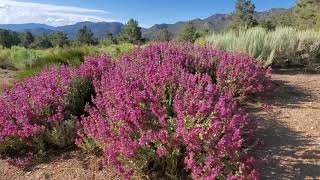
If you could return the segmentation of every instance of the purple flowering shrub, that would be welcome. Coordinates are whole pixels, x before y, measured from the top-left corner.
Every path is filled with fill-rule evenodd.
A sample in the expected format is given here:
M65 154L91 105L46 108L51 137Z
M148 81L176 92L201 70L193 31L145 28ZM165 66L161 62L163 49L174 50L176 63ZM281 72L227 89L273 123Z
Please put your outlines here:
M112 65L113 64L112 61L111 56L104 54L101 55L91 56L85 58L84 62L80 65L79 70L79 72L80 76L89 78L89 80L98 79L100 79L103 73L109 69Z
M98 149L102 152L105 165L113 165L119 174L127 178L140 173L145 173L151 170L157 170L161 175L170 178L217 179L256 179L258 175L255 169L254 159L246 154L244 149L254 137L255 124L237 104L237 97L244 98L249 95L263 92L270 87L270 72L245 55L228 53L208 47L177 43L155 43L143 48L137 48L113 62L109 55L104 55L88 57L78 69L69 68L65 66L46 68L39 75L29 78L22 82L15 84L13 88L6 90L0 97L0 152L23 152L28 158L20 157L17 164L23 164L30 157L30 150L44 151L48 145L61 148L72 145L76 137L75 143L82 148L88 150Z
M258 94L267 91L271 89L271 83L270 79L271 73L271 67L265 68L263 67L253 59L245 55L241 54L233 53L235 54L229 53L225 53L224 57L220 59L216 72L217 78L217 85L222 89L227 89L232 92L233 96L242 98L243 99L248 96L254 94Z
M142 49L137 49L119 59L102 75L101 81L95 81L94 86L96 95L93 101L93 105L87 105L86 110L89 114L81 119L82 130L78 141L79 145L89 137L102 149L105 164L114 166L119 174L123 175L127 178L137 173L151 169L156 169L168 177L183 177L190 176L195 179L213 179L217 178L240 179L248 178L253 179L257 178L258 174L254 168L254 160L243 151L246 141L254 135L254 124L245 112L239 107L234 99L232 86L221 84L222 76L218 73L224 73L222 64L226 61L235 61L228 53L205 47L195 47L189 44L157 43ZM265 71L262 67L251 66L254 62L245 61L249 64L247 69L240 66L240 70ZM260 81L251 81L238 88L245 88ZM262 92L251 89L245 89L245 93ZM261 76L264 81L268 81L266 76ZM244 75L238 78L248 78ZM231 65L239 65L235 63Z
M144 60L156 60L161 61L167 59L171 59L177 63L183 68L192 74L199 73L205 73L211 76L221 92L228 90L236 97L244 99L248 96L257 94L269 90L271 86L270 76L271 76L271 67L264 67L252 58L244 54L234 53L230 53L207 46L197 46L186 43L156 43L151 45L146 48L140 49L139 48L125 56L127 59Z
M0 97L0 153L12 153L17 154L22 153L31 153L26 151L44 151L47 145L59 147L64 147L74 144L74 140L76 136L74 123L76 118L85 113L84 106L87 102L91 100L91 96L93 89L88 80L80 77L77 69L61 66L63 67L50 67L46 68L38 75L17 83L10 89L6 90Z

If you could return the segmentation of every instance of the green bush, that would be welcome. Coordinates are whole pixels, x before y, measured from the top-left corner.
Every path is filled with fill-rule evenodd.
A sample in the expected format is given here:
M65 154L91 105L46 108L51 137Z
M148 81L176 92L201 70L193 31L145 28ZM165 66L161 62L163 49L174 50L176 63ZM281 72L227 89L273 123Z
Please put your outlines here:
M40 51L29 49L22 47L15 46L11 48L9 52L9 61L15 68L20 69L18 70L29 68L27 67L32 67L38 60L41 54Z
M9 50L5 48L4 49L1 45L0 47L0 66L4 66L4 65L8 59L9 55Z
M97 54L99 53L99 49L97 47L93 46L83 45L85 46L64 48L60 47L51 48L46 50L39 51L37 52L41 52L40 55L34 63L26 68L19 72L18 77L22 78L29 77L29 76L37 74L43 67L50 65L68 65L77 67L78 66L83 62L85 57L89 55Z
M83 61L85 57L85 56L94 54L98 53L98 49L92 46L82 46L80 47L76 47L64 48L58 47L49 49L45 51L43 55L35 65L35 66L39 66L42 67L46 65L53 64L59 64L75 66L79 66Z
M117 57L126 53L133 49L135 46L133 44L127 43L123 43L121 44L113 44L109 46L101 46L99 49L99 53L111 54L109 55L111 55L113 59L117 58Z
M196 45L205 45L206 43L206 37L202 36L198 38L197 38L195 42Z
M207 37L207 42L212 45L227 51L238 51L249 54L251 56L261 61L267 65L271 64L279 66L298 65L310 66L315 63L319 63L320 53L320 33L313 30L298 30L293 28L287 27L278 28L273 31L267 31L259 27L246 30L232 31L219 34L213 34Z
M91 102L91 97L94 96L94 91L93 87L92 82L85 78L79 77L75 77L68 88L67 93L63 99L63 111L64 113L63 120L50 123L46 124L46 128L37 135L35 136L31 136L27 138L22 140L22 137L7 137L3 143L0 143L0 155L5 154L14 157L21 155L24 155L30 152L35 153L41 157L48 154L45 153L50 149L55 149L74 146L74 142L76 137L76 123L79 117L85 114L84 108L86 104Z

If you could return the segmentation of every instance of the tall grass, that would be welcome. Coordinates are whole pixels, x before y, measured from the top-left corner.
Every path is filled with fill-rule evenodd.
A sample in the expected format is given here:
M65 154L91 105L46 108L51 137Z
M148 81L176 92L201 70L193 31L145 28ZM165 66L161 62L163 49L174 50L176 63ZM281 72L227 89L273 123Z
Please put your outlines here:
M259 27L246 30L232 31L217 34L213 34L207 37L207 42L212 45L227 51L238 51L249 54L251 56L261 61L266 65L272 64L284 66L287 65L303 65L307 66L319 62L320 54L320 33L312 30L305 30L303 31L288 27L278 28L274 31L269 32Z
M82 46L65 48L58 47L46 49L41 51L40 57L35 61L35 63L19 72L18 77L22 78L31 76L36 74L42 70L42 68L48 65L68 65L72 66L77 67L83 62L86 56L104 53L105 54L110 54L114 58L115 58L125 53L135 47L131 44L118 44L120 45L100 46L90 46L86 45ZM27 49L31 51L31 49Z
M8 59L9 54L8 49L4 48L1 46L0 47L0 67L4 66L5 63Z
M99 51L100 53L109 54L111 55L113 59L115 59L121 55L126 53L130 51L130 50L134 48L134 45L129 43L124 43L120 44L112 44L108 46L103 46L99 47Z
M11 64L15 67L20 70L30 67L34 66L37 62L41 54L41 53L39 50L29 49L22 47L15 46L11 48L9 54L10 52L9 60Z

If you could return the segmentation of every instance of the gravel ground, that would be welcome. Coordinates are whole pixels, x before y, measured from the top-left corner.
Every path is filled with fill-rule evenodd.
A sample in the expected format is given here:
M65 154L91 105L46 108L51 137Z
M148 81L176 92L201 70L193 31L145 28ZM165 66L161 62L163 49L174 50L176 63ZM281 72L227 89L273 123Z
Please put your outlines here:
M254 152L259 163L262 179L268 179L272 180L277 179L320 179L320 75L293 73L289 74L276 74L272 76L275 84L275 91L262 102L249 104L248 107L250 114L258 121L258 137L265 143L259 149ZM4 161L0 159L0 180L14 180L19 179L23 180L62 179L66 180L77 179L81 180L106 179L118 179L113 176L111 171L106 168L102 169L95 157L79 157L76 152L72 152L68 155L64 155L46 163L37 165L31 169L21 169L10 165ZM12 80L15 76L10 72L0 71L0 79L6 77L0 81L0 85Z

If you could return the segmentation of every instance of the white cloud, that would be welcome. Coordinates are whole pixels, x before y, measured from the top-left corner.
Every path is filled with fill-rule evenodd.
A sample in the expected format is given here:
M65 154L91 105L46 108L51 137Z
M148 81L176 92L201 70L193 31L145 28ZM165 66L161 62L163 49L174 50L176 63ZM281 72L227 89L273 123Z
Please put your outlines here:
M0 0L0 24L8 24L31 23L41 23L56 26L64 25L73 24L77 22L87 21L98 22L104 21L109 22L114 20L98 15L104 15L110 13L103 10L94 9L90 9L68 6L64 6L45 4L26 2L21 2L14 0Z

